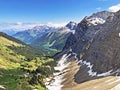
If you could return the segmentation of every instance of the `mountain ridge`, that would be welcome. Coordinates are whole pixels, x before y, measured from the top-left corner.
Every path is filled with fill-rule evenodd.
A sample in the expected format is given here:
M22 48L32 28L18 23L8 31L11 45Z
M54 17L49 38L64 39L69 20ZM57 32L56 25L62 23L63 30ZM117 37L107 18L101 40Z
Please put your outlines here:
M108 47L112 47L114 46L109 46L109 43L107 48L104 47L106 45L101 45L103 44L102 41L104 41L105 37L109 36L110 37L110 39L108 39L104 42L111 41L111 43L113 38L111 38L110 36L112 35L111 33L115 31L115 27L119 26L118 24L119 20L119 12L115 13L113 13L109 14L104 23L96 25L91 24L89 20L87 22L86 16L78 25L75 34L73 34L70 36L68 38L66 42L65 46L62 51L62 52L55 55L56 59L57 58L65 54L70 52L70 49L72 49L72 52L76 53L79 61L78 61L80 65L82 65L80 70L75 74L75 80L77 83L81 83L86 81L89 80L101 77L105 75L105 76L114 75L119 72L115 70L111 71L111 69L109 69L112 65L107 64L106 60L104 59L101 60L101 57L104 58L106 57L106 59L110 57L108 54L107 55L104 53L103 55L101 49L104 52L107 52ZM110 62L108 59L108 63L115 62L111 60ZM117 45L119 44L114 45L118 47L115 48L120 48ZM117 31L118 35L117 37L119 37L119 33ZM115 37L113 33L113 35L114 39L116 36ZM117 43L117 41L114 41L113 39L113 41ZM115 67L111 67L114 69L115 69ZM82 75L84 77L79 77ZM112 53L113 52L109 52L107 53ZM117 28L119 31L119 27ZM100 60L96 60L96 58L98 59ZM116 64L114 63L113 65L113 66ZM118 61L117 59L116 63ZM102 49L103 46L104 48ZM105 50L106 48L106 51L103 50ZM88 16L87 18L89 18ZM109 57L107 57L108 55ZM112 58L112 55L111 56Z

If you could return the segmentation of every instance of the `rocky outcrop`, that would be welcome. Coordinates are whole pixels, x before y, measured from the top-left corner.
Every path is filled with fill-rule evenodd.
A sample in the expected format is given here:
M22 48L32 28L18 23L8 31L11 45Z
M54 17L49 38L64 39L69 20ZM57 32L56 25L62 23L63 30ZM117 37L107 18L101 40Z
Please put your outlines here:
M59 57L64 54L68 51L69 51L70 48L72 48L73 52L77 53L78 54L78 58L81 51L82 53L84 48L86 48L84 47L89 48L90 43L92 43L94 36L101 30L99 29L103 27L102 26L103 22L101 25L101 22L97 21L95 21L97 20L92 18L100 18L105 21L107 20L107 17L109 17L115 14L113 14L113 13L105 11L101 12L99 12L92 15L88 17L86 17L78 24L76 29L75 34L71 34L68 38L66 42L65 47L64 47L62 52L58 54L56 54L56 57ZM90 22L93 22L93 21L98 23L97 24L97 26L95 23L95 25ZM90 20L90 19L94 19L91 21ZM108 15L106 15L103 14L107 14ZM101 15L105 15L104 16L103 16Z
M77 23L72 21L71 21L65 26L68 28L72 30L76 30L77 26Z
M84 55L83 59L88 61L92 63L93 65L93 71L97 71L97 73L103 73L111 70L111 73L119 75L120 73L119 69L120 69L120 41L120 35L119 37L120 29L120 11L116 13L115 14L115 15L108 20L103 26L102 24L102 28L99 29L100 32L95 36L94 41L90 46L90 47L85 53L85 57Z
M76 53L79 60L79 63L81 66L80 70L76 73L75 77L75 81L78 83L85 82L85 81L101 77L112 75L120 75L120 37L120 10L119 12L107 14L107 18L105 15L102 15L106 17L101 17L100 13L100 11L98 16L103 19L105 20L105 22L101 24L102 23L96 24L91 24L90 20L87 19L91 17L93 18L94 15L89 17L85 17L78 25L75 34L71 35L68 39L64 48L62 52L56 55L56 56L61 57L59 56L65 53L68 53L69 50L72 49L72 52Z

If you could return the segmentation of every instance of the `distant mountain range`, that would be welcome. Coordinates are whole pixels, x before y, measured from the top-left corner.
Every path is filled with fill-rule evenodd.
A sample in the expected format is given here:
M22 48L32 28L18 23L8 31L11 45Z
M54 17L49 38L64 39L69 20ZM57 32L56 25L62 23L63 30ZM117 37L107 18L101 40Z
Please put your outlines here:
M59 28L52 27L45 25L41 25L43 26L36 26L31 29L26 30L19 32L18 32L15 34L13 36L18 39L26 43L31 44L29 43L33 42L34 38L35 40L36 38L41 36L49 32L55 31Z
M47 49L52 50L62 50L62 48L63 48L66 41L66 40L71 33L74 33L77 26L77 23L73 22L69 22L66 26L55 28L57 27L52 27L47 25L37 26L31 29L26 30L24 31L18 32L14 35L12 36L26 43L30 44L34 46L38 46L36 47L42 46Z
M0 31L8 34L9 35L14 35L16 33L20 31L24 31L24 30L33 28L33 27L41 25L42 24L36 23L24 23L20 22L14 23L9 23L5 22L7 23L0 23Z

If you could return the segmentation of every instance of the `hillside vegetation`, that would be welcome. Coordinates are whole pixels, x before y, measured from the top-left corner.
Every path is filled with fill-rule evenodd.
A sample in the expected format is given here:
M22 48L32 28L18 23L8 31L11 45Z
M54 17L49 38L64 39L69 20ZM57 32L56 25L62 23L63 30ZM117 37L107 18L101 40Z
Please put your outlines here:
M48 52L47 51L35 49L30 46L29 46L14 38L3 33L0 33L0 85L0 90L2 89L11 90L30 90L35 89L42 90L46 90L44 83L46 80L45 78L52 74L54 70L53 67L55 64L51 58L45 57L46 55L45 56L44 52ZM47 54L50 55L49 51Z

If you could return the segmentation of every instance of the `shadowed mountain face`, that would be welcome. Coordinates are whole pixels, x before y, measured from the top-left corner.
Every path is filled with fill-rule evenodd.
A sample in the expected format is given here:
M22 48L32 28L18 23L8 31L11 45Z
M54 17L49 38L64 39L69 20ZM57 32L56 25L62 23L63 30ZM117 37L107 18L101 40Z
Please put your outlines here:
M120 15L120 11L116 13L115 14L115 15L109 18L105 24L101 26L102 27L98 30L100 31L95 37L92 44L90 46L86 53L85 51L85 56L83 58L88 61L90 61L93 65L93 70L99 72L97 73L101 73L106 72L111 70L111 73L116 74L116 73L120 74L120 70L119 72L120 66L119 67L120 61L120 33L119 35L120 31L120 17L119 19Z
M62 52L56 55L57 57L58 55L58 57L62 55L70 50L71 47L73 51L74 52L78 54L78 58L81 51L82 52L85 46L86 45L92 42L94 37L95 37L100 30L98 29L102 28L101 29L103 28L102 25L103 24L107 21L107 18L100 18L102 17L100 16L105 14L105 12L108 14L108 13L110 14L106 17L110 17L111 15L111 18L113 14L114 15L113 13L109 12L105 11L101 12L99 12L88 17L86 17L78 24L76 29L75 34L71 34L68 38L66 42L65 47L64 47ZM101 16L103 17L105 16ZM101 21L102 19L102 23ZM93 17L94 16L96 17ZM88 46L89 48L89 45Z
M119 67L120 61L119 63L120 57L120 22L120 11L116 13L111 13L107 12L107 15L104 15L103 13L106 14L105 10L104 12L101 12L102 14L99 13L93 14L93 16L87 17L85 17L78 25L75 34L71 34L68 38L66 42L65 46L62 52L57 54L56 53L56 57L59 57L65 53L68 53L71 48L73 52L76 53L79 60L79 64L81 64L81 68L75 76L75 81L78 83L85 82L85 81L100 77L112 75L119 75L120 73L119 68L120 70L120 65ZM94 17L101 18L100 21L96 21L97 19L94 19L95 21L91 20L90 21L91 17L94 18ZM101 20L103 20L105 21L101 23ZM93 22L97 22L98 23L93 23ZM102 16L105 16L105 19L104 17Z
M71 21L65 26L68 28L72 30L76 30L77 26L77 23Z
M69 49L69 47L73 46L73 44L75 45L75 44L77 45L76 43L80 43L81 42L81 44L87 41L90 39L90 37L94 37L96 33L97 34L99 32L99 29L103 23L105 23L105 21L107 20L107 17L112 16L114 14L110 12L104 11L103 12L98 12L98 13L96 13L88 17L86 17L78 25L76 29L76 31L75 34L70 36L70 37L72 36L73 37L74 36L73 40L74 39L74 41L76 41L76 43L73 43L72 45L70 43L72 43L72 40L68 39L67 43L66 43L66 46L64 47L64 49ZM85 41L84 39L86 39ZM102 15L104 15L102 16ZM106 16L104 17L104 16ZM67 47L67 46L69 46ZM72 38L71 38L72 39ZM75 40L76 39L76 40ZM80 45L80 44L79 44ZM73 48L74 49L74 48ZM81 50L81 49L80 49Z
M105 76L114 75L116 76L117 74L119 77L120 73L120 66L119 68L120 60L120 45L119 47L120 42L120 38L119 34L120 30L119 24L120 20L120 11L119 11L107 19L106 23L105 23L102 25L100 25L98 31L94 37L92 37L92 39L88 41L86 45L82 51L79 55L80 55L79 57L90 64L89 67L91 64L91 68L84 68L86 67L83 64L81 68L81 69L75 76L76 79L74 80L78 83L79 83L96 78ZM84 75L84 77L80 77L80 75ZM89 75L86 75L86 71L89 74ZM91 75L90 73L90 69L91 69ZM85 65L89 66L86 64L85 64ZM84 71L85 73L82 72Z

